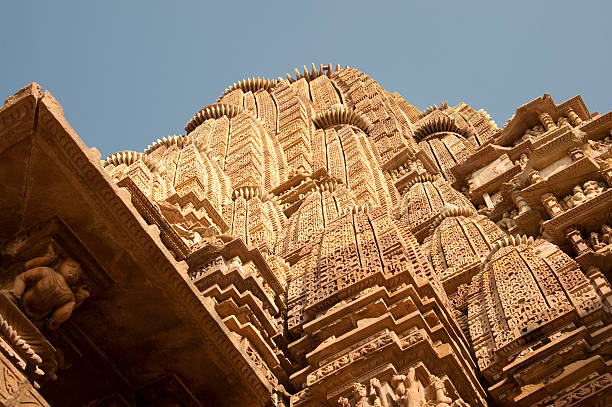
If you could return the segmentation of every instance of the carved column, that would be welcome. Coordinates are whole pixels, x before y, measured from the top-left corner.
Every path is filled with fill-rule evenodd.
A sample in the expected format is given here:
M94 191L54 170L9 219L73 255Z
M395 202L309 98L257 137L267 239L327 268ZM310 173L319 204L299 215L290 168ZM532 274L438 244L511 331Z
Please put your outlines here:
M585 273L602 298L612 307L612 290L609 283L606 279L601 271L598 267L590 266Z
M532 170L528 175L528 177L530 184L534 184L538 182L543 181L544 179L537 170Z
M566 237L574 249L577 256L579 256L587 252L591 251L590 247L587 245L578 229L572 226L566 230Z
M584 158L584 153L581 149L577 148L575 148L568 150L568 152L569 155L573 161L577 161L583 158Z
M512 198L517 208L519 213L523 213L528 211L531 209L523 197L521 196L519 191L515 191L512 195Z
M564 212L556 197L551 193L545 193L540 198L542 203L547 211L551 217L557 216Z
M548 113L544 112L539 115L539 118L542 124L545 127L547 131L549 131L556 128L557 127L551 116Z
M608 185L608 186L612 187L612 163L607 163L606 161L605 165L602 166L601 171L602 176L604 180Z
M582 123L582 119L575 113L573 109L569 108L567 112L567 115L571 122L573 126L578 126Z

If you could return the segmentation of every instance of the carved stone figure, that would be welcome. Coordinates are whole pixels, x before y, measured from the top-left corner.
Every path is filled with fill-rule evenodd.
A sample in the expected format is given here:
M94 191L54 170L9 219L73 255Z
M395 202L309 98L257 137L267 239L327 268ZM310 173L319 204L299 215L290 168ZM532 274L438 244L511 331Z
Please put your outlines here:
M434 375L430 375L430 380L435 390L435 395L436 407L449 407L449 403L454 401L446 395L445 390L445 384L441 379Z
M60 260L54 268L48 266L56 262L58 256L54 246L51 242L47 248L45 255L25 262L26 271L18 275L15 279L12 294L20 301L27 315L37 322L47 318L46 324L52 329L56 329L71 316L72 312L89 296L89 292L82 286L77 286L82 272L81 266L72 258Z
M369 385L369 389L364 385L360 383L353 383L353 396L351 400L344 397L340 397L337 402L338 407L390 407L379 380L375 378L371 378Z
M370 398L368 394L367 388L362 384L358 383L354 383L353 388L354 399L356 400L354 407L371 407L375 405Z
M404 383L405 389L405 393L400 399L400 407L420 407L426 405L426 401L424 393L424 388L419 379L416 378L416 372L414 368L410 368L405 378Z
M593 249L594 250L599 250L605 247L606 245L599 240L600 235L596 232L591 232L589 236L589 243Z
M340 407L351 407L349 401L346 397L340 397L337 402L337 406Z
M601 226L601 237L600 241L608 245L612 244L612 227L606 224L605 224Z
M387 399L382 391L382 387L380 381L376 378L372 378L370 381L370 399L373 400L373 405L376 407L389 407L388 404Z
M404 375L394 375L391 380L391 385L394 391L395 399L399 399L405 395L406 389L405 384L406 376Z
M573 196L572 200L574 206L578 206L586 201L586 197L582 188L580 185L576 185L573 189Z
M585 182L583 186L584 188L584 192L586 196L586 199L590 199L602 193L604 188L600 186L597 181L591 180L586 182Z
M574 203L572 194L564 197L561 204L564 209L566 210L571 209L575 206Z

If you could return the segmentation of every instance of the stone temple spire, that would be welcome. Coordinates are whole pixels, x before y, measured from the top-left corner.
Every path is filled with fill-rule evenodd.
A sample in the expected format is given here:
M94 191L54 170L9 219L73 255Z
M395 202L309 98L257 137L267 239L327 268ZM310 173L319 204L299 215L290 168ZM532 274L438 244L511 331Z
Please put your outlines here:
M612 265L612 114L590 114L579 96L556 105L548 94L518 108L516 114L500 129L484 110L441 102L422 111L355 68L314 64L277 79L247 78L228 86L215 103L201 108L186 123L183 134L159 138L141 152L123 150L101 160L97 151L88 149L68 125L56 100L33 83L8 99L0 112L0 285L0 361L6 380L0 386L0 404L79 406L351 406L419 407L612 405L612 292L609 281Z

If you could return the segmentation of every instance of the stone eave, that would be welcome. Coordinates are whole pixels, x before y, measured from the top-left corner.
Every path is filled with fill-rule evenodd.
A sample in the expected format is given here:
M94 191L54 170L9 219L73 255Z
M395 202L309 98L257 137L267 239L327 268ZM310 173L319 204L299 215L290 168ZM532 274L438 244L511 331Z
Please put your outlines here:
M520 136L522 132L539 123L538 116L541 113L549 113L555 121L569 109L573 109L580 118L585 121L590 119L590 114L583 101L580 95L577 95L560 104L555 104L550 94L544 94L543 96L535 99L517 108L515 114L494 138L495 144L506 145L510 143Z
M155 284L167 293L168 298L172 299L169 309L185 322L183 329L191 330L203 338L203 345L213 345L220 361L234 370L234 379L239 378L244 398L262 405L268 402L273 388L250 359L230 340L230 333L216 313L212 300L203 298L187 276L187 265L183 262L176 262L170 252L161 242L158 227L148 225L133 206L128 191L117 186L100 164L100 153L95 149L89 149L77 135L64 118L61 106L48 92L41 94L38 84L30 84L8 100L0 110L0 154L26 140L31 144L31 148L52 156L63 166L57 169L73 178L59 180L58 184L64 182L73 186L78 183L78 189L88 195L98 211L89 215L99 218L124 241L131 243L122 250L129 250L130 256L141 267L134 272L141 272L143 284ZM27 202L24 196L20 215L29 219L20 219L20 225L39 222L38 216L47 216L36 212L35 203ZM75 232L93 248L90 232L73 226ZM194 371L192 377L187 378L196 394L201 372ZM30 185L29 169L22 188L30 196L36 189ZM104 254L95 253L95 248L92 254L108 271L109 265L105 265ZM53 207L53 203L46 203L47 210ZM148 355L142 353L141 358L147 359ZM103 242L109 246L116 243ZM52 163L43 163L39 165L52 165Z

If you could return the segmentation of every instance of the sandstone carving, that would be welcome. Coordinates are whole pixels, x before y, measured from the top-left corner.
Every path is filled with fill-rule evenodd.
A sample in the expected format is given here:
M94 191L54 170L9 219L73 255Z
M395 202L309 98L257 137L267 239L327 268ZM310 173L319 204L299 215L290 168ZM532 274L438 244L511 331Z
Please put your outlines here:
M612 115L589 112L579 95L558 104L547 94L525 104L500 128L484 109L444 102L421 110L355 68L312 64L283 79L248 78L228 86L215 103L197 110L180 134L158 138L141 151L119 151L103 159L76 136L52 96L33 83L8 99L0 111L0 275L0 335L0 405L13 405L19 397L33 403L72 406L265 406L418 407L612 405Z
M54 245L50 242L44 255L30 260L25 263L26 271L20 274L15 278L12 293L16 299L20 301L27 315L38 322L46 319L47 326L52 329L57 329L59 325L69 319L74 309L80 306L83 301L90 296L85 286L78 286L82 271L80 264L73 259L69 258L59 260Z

